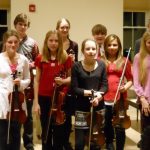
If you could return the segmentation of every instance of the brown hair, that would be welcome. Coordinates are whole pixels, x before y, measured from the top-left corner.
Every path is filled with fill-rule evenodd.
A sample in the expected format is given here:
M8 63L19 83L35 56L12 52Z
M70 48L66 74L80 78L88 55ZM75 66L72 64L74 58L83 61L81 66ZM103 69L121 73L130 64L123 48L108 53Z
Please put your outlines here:
M107 29L104 25L100 24L95 24L97 25L93 26L92 31L92 35L96 35L100 33L106 35L107 35Z
M42 52L42 60L43 62L47 62L49 61L51 57L51 53L47 45L48 38L53 34L56 34L58 38L58 46L57 55L56 59L57 59L59 63L64 63L66 60L68 56L67 53L63 48L62 38L58 31L56 30L53 31L51 30L47 32L45 38L43 47Z
M95 43L96 47L97 50L98 46L95 40L93 39L87 38L89 39L86 39L82 42L81 47L81 52L84 53L85 45L87 41L93 41Z
M62 18L58 20L56 26L56 30L58 30L63 19L64 20L68 23L70 29L70 24L69 20L65 18Z
M3 35L3 51L5 51L5 44L8 38L12 36L15 36L18 40L19 42L19 37L18 33L14 30L10 30L6 31Z
M30 27L30 22L29 18L26 14L22 13L21 13L17 15L14 20L14 25L15 27L17 23L20 22L27 23L28 27Z
M111 34L107 36L104 42L105 57L106 60L108 60L109 55L108 52L108 47L109 43L116 39L118 44L118 50L116 59L115 63L116 61L116 65L118 69L121 67L124 62L123 57L122 51L122 47L121 42L118 36L114 34ZM108 62L106 61L106 66Z

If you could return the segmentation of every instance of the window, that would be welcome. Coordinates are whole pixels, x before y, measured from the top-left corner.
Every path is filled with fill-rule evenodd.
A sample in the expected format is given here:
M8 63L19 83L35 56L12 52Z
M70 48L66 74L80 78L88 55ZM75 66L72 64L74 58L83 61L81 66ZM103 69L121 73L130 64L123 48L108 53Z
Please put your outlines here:
M7 15L7 10L2 10L4 9L0 10L0 41L2 41L2 37L4 32L6 32L8 28Z
M142 36L146 29L145 24L145 12L124 12L123 29L123 43L124 51L124 55L125 57L130 46L132 49L130 56L130 60L132 61L134 56L134 47L135 41L141 37L142 37Z

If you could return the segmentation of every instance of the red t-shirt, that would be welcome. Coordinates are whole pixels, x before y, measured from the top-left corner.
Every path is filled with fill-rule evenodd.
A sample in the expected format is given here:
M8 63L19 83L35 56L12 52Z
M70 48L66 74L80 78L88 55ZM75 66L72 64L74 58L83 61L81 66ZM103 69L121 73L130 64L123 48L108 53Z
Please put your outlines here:
M69 56L64 64L58 64L58 61L56 60L51 60L48 62L41 62L41 60L42 56L40 55L36 58L35 62L35 66L39 68L41 71L41 73L39 85L39 92L38 94L42 96L52 96L53 94L55 83L54 78L59 75L61 71L65 71L64 72L69 70L70 68L71 70L72 65L72 61L70 57ZM67 85L63 85L62 91L65 92L67 92L68 88Z
M104 100L106 101L110 101L114 100L117 90L120 80L123 70L124 64L123 62L122 68L121 66L119 70L118 68L117 70L116 65L117 64L111 63L107 66L107 70L108 86L108 90L106 94L104 96ZM125 77L127 81L132 81L133 79L132 73L131 70L131 63L128 61L127 63L125 72L124 77ZM126 101L127 97L127 92L124 92L123 95L123 96ZM120 93L118 93L117 100L120 98ZM122 83L123 85L124 80Z

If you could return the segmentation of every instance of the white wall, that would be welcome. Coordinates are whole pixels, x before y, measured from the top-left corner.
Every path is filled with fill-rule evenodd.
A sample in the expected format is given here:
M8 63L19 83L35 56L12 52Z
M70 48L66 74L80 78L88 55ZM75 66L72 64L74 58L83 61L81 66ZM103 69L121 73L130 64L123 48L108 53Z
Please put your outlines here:
M70 34L71 39L74 40L79 43L79 47L80 46L82 41L86 38L91 37L91 29L95 24L100 23L105 25L108 29L108 34L113 33L117 34L121 39L122 42L123 32L122 28L123 26L123 1L121 0L12 0L11 3L11 26L13 29L13 21L15 17L17 14L23 12L30 16L31 22L31 26L28 30L28 34L34 38L38 43L40 48L42 47L44 38L47 31L51 29L55 29L56 24L57 20L63 17L68 18L71 23L71 27ZM36 12L32 13L28 11L28 5L32 3L36 5Z

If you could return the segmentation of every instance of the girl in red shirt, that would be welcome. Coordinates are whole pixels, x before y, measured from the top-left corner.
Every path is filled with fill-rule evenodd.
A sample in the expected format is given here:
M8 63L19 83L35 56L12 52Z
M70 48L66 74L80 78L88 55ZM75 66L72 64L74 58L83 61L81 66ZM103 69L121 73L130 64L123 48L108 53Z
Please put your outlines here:
M117 90L118 87L125 63L126 57L125 59L122 55L122 48L121 43L119 37L113 34L109 35L108 35L104 43L105 57L105 61L107 68L108 87L108 91L107 92L104 96L105 108L105 125L104 129L106 138L106 149L109 150L113 150L114 148L113 143L114 133L114 129L112 123L114 108L114 101ZM127 100L127 90L132 86L132 82L131 65L129 61L127 61L126 69L125 72L124 77L126 78L126 82L123 81L123 82L120 87L119 92L117 96L117 101L123 99L123 100ZM125 128L124 128L120 126L115 126L116 140L116 150L122 150L124 149L125 139Z
M50 125L48 122L50 112L52 104L53 97L55 86L59 87L59 91L63 92L66 95L68 87L69 84L71 79L70 77L70 73L72 64L72 60L71 59L63 48L62 39L60 35L57 31L48 31L46 35L44 42L42 53L42 54L37 57L35 63L36 68L35 89L35 93L34 108L37 114L40 115L40 119L42 128L42 150L47 150L51 149L56 150L63 150L63 145L65 137L64 136L64 123L60 125L58 125L57 126L53 113L50 121ZM65 77L61 77L62 72ZM55 100L57 101L57 97Z

